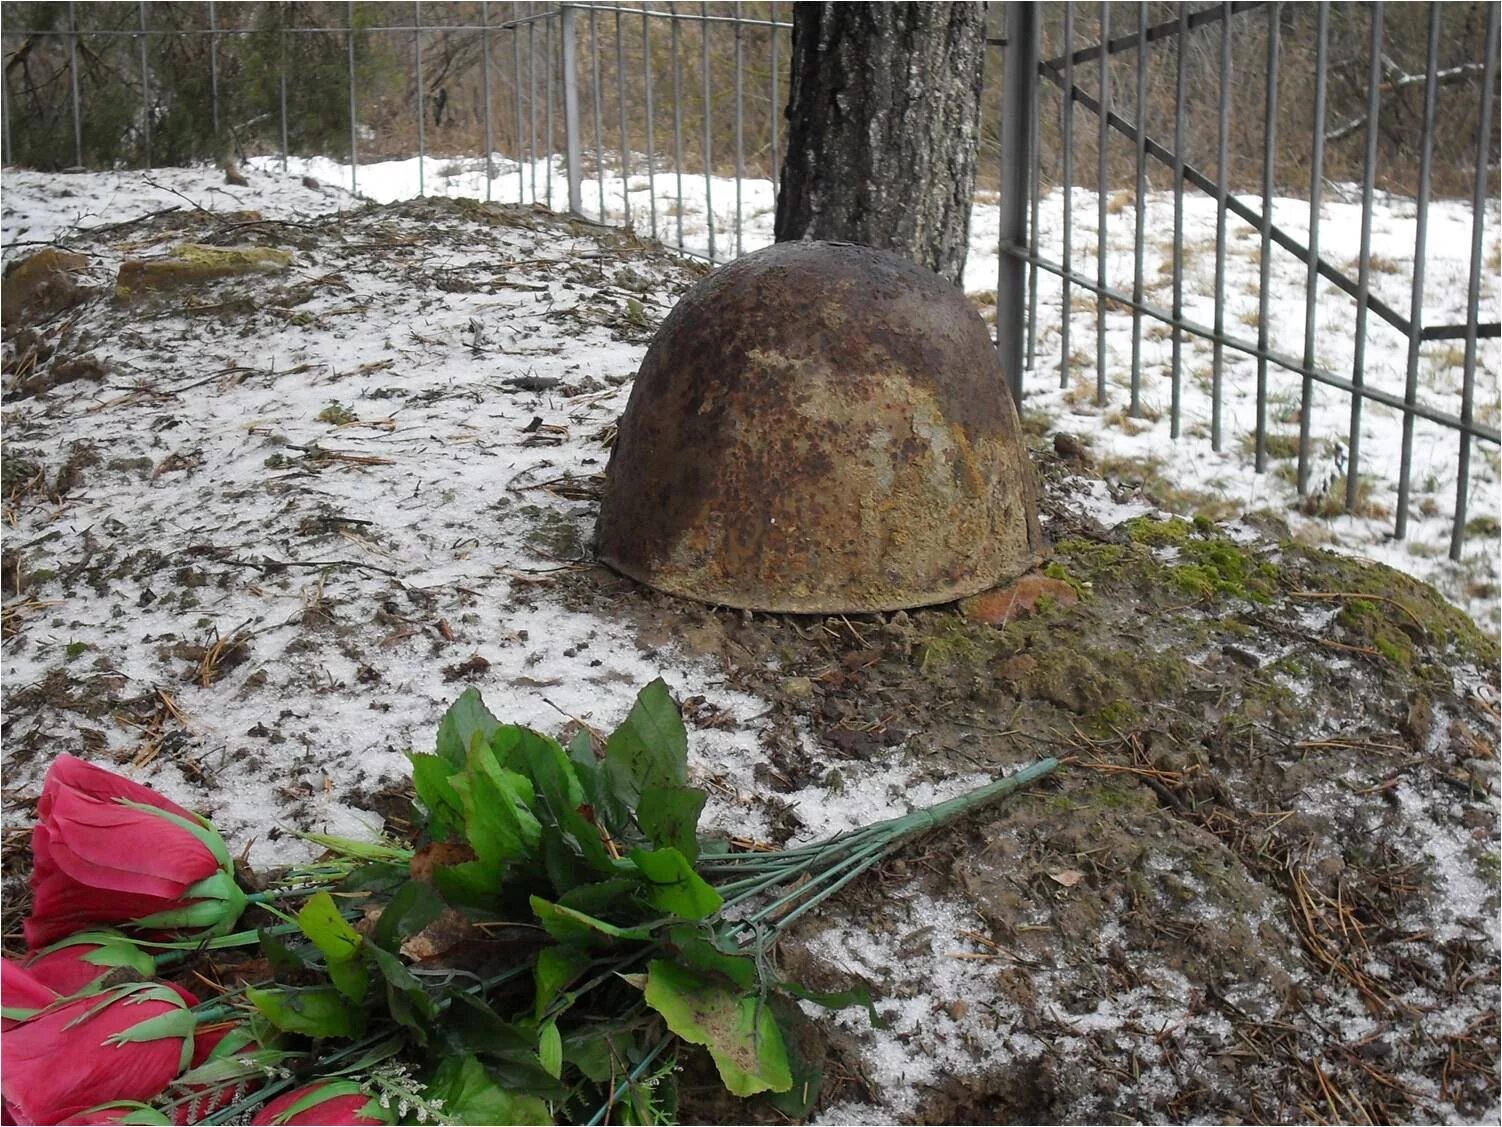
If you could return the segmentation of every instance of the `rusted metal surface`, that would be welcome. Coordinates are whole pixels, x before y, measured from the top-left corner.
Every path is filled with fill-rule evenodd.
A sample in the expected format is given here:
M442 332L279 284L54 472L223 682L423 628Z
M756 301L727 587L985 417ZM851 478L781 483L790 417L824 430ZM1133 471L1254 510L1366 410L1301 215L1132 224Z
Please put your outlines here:
M599 558L617 570L663 591L716 604L763 610L824 613L886 610L946 602L1012 579L1036 564L1046 550L1036 517L1037 477L1026 456L1015 409L986 326L962 293L930 272L890 253L845 243L797 242L774 245L720 268L692 289L665 320L646 355L620 426L607 474L597 537Z

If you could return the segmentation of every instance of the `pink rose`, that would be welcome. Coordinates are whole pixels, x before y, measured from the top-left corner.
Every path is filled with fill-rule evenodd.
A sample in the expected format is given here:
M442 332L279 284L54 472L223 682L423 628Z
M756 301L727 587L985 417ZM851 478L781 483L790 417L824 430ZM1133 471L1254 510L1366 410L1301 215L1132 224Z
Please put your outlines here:
M269 1102L251 1121L251 1125L273 1125L277 1127L300 1124L323 1125L389 1124L395 1121L389 1109L382 1108L379 1102L361 1090L358 1085L350 1081L322 1081L293 1090Z
M205 820L142 785L64 754L50 766L38 806L39 820L33 832L32 914L24 923L27 945L36 949L96 924L129 923L149 929L207 929L212 935L227 932L246 906L245 896L235 883L228 849Z
M157 1096L192 1060L195 1021L192 995L166 983L134 983L100 993L57 1002L30 1019L15 1024L0 1035L5 1068L0 1075L0 1092L18 1124L54 1124L115 1101L145 1101Z

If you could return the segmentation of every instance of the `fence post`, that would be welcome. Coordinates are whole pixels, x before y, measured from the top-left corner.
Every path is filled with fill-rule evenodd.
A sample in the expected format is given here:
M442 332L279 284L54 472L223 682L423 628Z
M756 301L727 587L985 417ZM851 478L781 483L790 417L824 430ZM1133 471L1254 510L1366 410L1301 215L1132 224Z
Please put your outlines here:
M84 163L82 145L80 89L78 70L78 30L74 3L69 0L67 8L69 35L69 70L71 89L71 99L75 146L75 166L81 169Z
M560 4L560 32L562 39L562 69L563 73L565 146L568 188L568 209L571 214L582 215L581 163L581 142L577 74L576 23L576 10L574 5Z
M1004 48L1001 135L1001 190L996 332L997 346L1004 372L1017 405L1021 404L1024 351L1024 315L1027 298L1026 265L1021 256L1028 244L1027 218L1030 177L1029 161L1033 148L1033 129L1039 55L1037 13L1033 4L1011 0L1006 5L1006 43Z

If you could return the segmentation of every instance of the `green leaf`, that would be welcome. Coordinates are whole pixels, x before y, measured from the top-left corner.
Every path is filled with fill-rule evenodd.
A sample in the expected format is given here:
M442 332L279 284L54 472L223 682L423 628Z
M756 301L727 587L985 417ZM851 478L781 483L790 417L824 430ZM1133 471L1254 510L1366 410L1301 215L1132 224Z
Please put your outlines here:
M769 1094L768 1101L792 1121L805 1121L809 1118L821 1090L824 1076L822 1053L809 1054L804 1052L799 1036L786 1037L784 1042L788 1055L792 1084L787 1092ZM796 1030L799 1022L807 1025L808 1021L790 998L775 994L768 1000L774 1015L783 1029Z
M762 1091L783 1092L791 1090L792 1082L785 1046L771 1009L755 995L745 995L724 986L697 971L663 960L653 960L648 967L645 1001L663 1017L670 1030L686 1041L707 1047L729 1092L742 1098Z
M387 897L410 878L410 861L397 865L385 862L378 862L362 865L355 869L343 880L333 887L336 891L362 894L368 897Z
M339 991L356 1003L364 1000L368 987L368 972L359 957L363 939L343 918L332 897L325 891L319 891L312 896L297 915L299 929L323 954L330 978Z
M724 976L742 990L750 990L759 983L755 959L745 954L726 952L717 946L712 936L702 924L698 928L680 925L668 929L668 942L676 952L676 961L695 968Z
M692 863L698 858L697 824L707 796L701 789L690 787L654 787L643 788L637 810L637 820L643 832L655 846L675 848Z
M585 802L594 805L598 800L598 783L599 761L594 752L594 742L591 733L586 729L580 729L574 736L569 745L567 753L581 787Z
M443 900L430 884L420 881L408 881L397 890L386 904L370 937L375 945L391 951L397 950L404 939L416 934L439 916L446 909Z
M652 934L645 928L622 928L586 914L545 900L533 894L530 898L531 906L545 930L556 939L564 943L584 942L599 945L603 939L629 940L648 940Z
M584 793L574 767L561 745L551 737L520 727L515 743L503 759L503 765L529 776L535 788L541 812L549 812L556 824L566 814L575 811L584 801Z
M564 1040L564 1058L589 1080L596 1083L605 1083L617 1075L616 1061L625 1059L624 1048L630 1045L631 1040L628 1034L594 1028L572 1031ZM617 1041L624 1043L617 1046Z
M538 1046L538 1055L544 1069L556 1078L561 1078L563 1058L561 1036L555 1022L549 1021L543 1024L540 1031Z
M449 709L441 721L436 743L436 753L447 760L456 771L465 767L474 734L480 734L487 744L500 723L486 708L478 691L472 687L466 689Z
M464 773L451 777L450 782L459 795L463 806L465 838L480 860L496 864L531 858L537 846L541 827L530 808L535 796L531 783L525 776L500 766L491 748L477 743Z
M433 885L448 903L484 909L493 908L498 898L502 865L476 860L449 866L435 866L432 873Z
M450 782L450 777L457 773L449 759L439 755L422 753L410 753L413 785L427 814L427 830L434 841L449 840L463 826L463 807L461 798Z
M815 992L793 982L782 982L777 985L781 990L796 997L830 1009L841 1009L853 1006L860 1006L866 1009L873 1027L885 1029L889 1023L878 1012L868 991L863 988L854 988L837 992Z
M270 988L248 987L245 995L267 1019L279 1030L317 1037L335 1037L354 1038L362 1032L363 1016L339 991L329 987L297 989L284 987Z
M583 884L589 883L596 874L584 865L570 838L566 838L562 831L555 825L543 825L540 841L540 853L544 871L556 895L562 895Z
M643 689L625 721L606 741L605 757L601 765L597 810L612 834L617 836L629 823L632 813L637 809L642 791L647 788L682 786L686 781L687 737L680 713L664 682L659 677Z
M592 916L603 917L609 916L616 919L645 918L649 914L649 906L642 902L639 895L644 885L633 870L625 869L630 875L584 884L559 897L557 903ZM622 862L623 867L630 862Z
M533 968L535 985L534 1018L540 1021L554 1001L593 961L587 951L582 948L565 944L543 948L539 953Z
M271 967L273 977L287 977L299 975L308 968L308 961L300 954L290 948L268 930L262 929L257 933L261 950Z
M685 856L675 848L664 848L652 851L634 849L628 856L647 880L646 891L648 900L660 909L686 919L703 919L718 911L723 902L722 897L698 874Z
M435 1004L421 984L409 971L397 955L372 943L367 950L377 971L385 981L388 1010L395 1021L413 1030L418 1041L426 1045L428 1039L427 1030L436 1012Z
M451 1057L443 1061L427 1084L427 1098L443 1100L444 1117L451 1123L504 1127L527 1124L552 1124L552 1119L547 1104L534 1096L508 1092L499 1086L475 1056L467 1055L460 1058Z

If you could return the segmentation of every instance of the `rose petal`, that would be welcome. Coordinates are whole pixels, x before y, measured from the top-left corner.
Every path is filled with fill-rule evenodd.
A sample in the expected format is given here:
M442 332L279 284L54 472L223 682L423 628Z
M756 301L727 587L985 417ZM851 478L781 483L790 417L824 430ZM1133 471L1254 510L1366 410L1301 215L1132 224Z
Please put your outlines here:
M7 958L0 962L0 1005L9 1010L42 1010L58 999L59 994L18 961ZM8 1030L21 1019L0 1018L0 1029Z
M151 789L122 776L91 764L70 755L60 755L49 768L38 808L39 816L46 818L52 798L61 790L74 790L99 800L112 802L116 797L160 808L193 820L202 821L198 816Z
M0 1075L0 1090L19 1123L56 1123L108 1102L119 1100L149 1100L161 1092L178 1073L183 1043L177 1036L113 1045L107 1039L147 1020L181 1008L163 999L126 997L102 1004L100 996L84 996L17 1025L6 1032L4 1071Z

